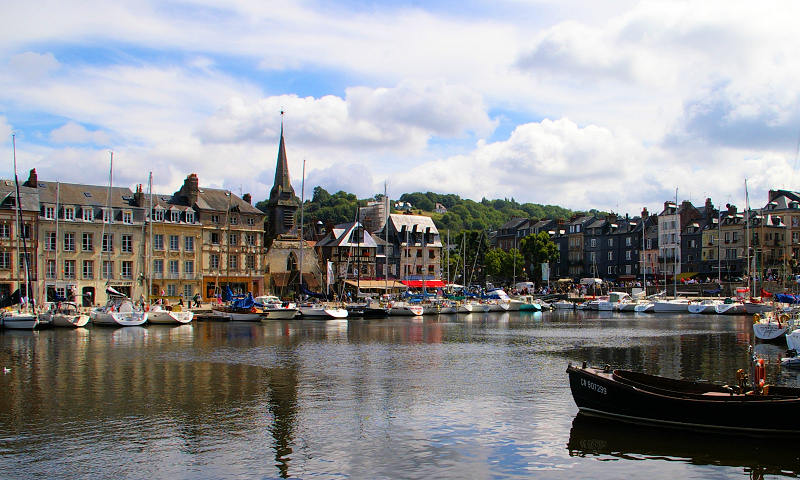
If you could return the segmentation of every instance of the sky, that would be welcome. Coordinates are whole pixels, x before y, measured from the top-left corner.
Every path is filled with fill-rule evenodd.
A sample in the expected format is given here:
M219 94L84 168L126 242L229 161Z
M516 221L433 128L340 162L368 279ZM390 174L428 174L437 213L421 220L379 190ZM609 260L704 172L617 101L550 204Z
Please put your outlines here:
M698 207L709 197L716 206L763 207L770 189L800 190L797 149L800 144L800 103L794 78L800 79L800 2L518 0L344 1L86 0L78 3L49 0L6 0L0 20L0 159L0 178L14 178L14 157L21 181L35 168L41 180L108 185L113 151L113 186L146 186L152 171L154 193L177 192L187 175L197 173L201 187L228 189L238 195L251 192L254 202L267 198L274 181L280 131L283 126L291 178L297 195L309 199L317 185L332 193L342 190L364 199L387 191L391 199L414 191L456 194L466 199L503 199L638 215L645 206L652 214L662 211L664 202L690 200Z

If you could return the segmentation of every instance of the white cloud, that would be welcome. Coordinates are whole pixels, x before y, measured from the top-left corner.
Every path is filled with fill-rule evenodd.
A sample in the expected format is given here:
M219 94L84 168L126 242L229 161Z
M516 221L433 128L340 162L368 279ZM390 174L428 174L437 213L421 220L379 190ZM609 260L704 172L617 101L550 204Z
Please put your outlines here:
M8 62L11 71L21 80L25 83L35 83L46 77L52 72L58 69L60 65L52 53L41 54L33 52L27 52L11 56Z
M50 134L50 139L57 144L70 143L74 143L78 144L85 143L92 143L100 145L108 144L110 139L109 135L105 132L100 130L90 131L73 121L71 121L60 127L54 130Z

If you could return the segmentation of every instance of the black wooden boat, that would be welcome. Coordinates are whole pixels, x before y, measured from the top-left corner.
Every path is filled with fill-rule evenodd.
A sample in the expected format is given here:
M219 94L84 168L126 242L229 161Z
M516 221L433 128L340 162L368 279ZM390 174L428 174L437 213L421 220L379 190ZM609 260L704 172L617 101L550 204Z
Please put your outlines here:
M377 318L384 318L388 316L388 310L381 307L372 307L368 305L356 304L347 304L346 308L348 312L348 317Z
M754 388L747 385L741 373L739 384L732 386L672 379L631 371L589 367L585 363L580 367L571 365L566 368L574 400L580 410L584 412L609 416L628 421L655 423L695 429L710 429L741 433L779 433L783 435L800 435L800 388L765 385Z

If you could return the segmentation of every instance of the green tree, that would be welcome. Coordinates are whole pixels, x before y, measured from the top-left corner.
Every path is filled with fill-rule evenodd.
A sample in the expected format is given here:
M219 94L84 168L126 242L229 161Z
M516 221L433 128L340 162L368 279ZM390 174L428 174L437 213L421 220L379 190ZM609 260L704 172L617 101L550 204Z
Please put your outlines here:
M520 249L525 263L528 267L528 281L540 281L542 273L541 264L547 262L555 262L559 257L559 251L557 245L550 240L549 236L545 231L538 234L531 234L524 238L520 242Z

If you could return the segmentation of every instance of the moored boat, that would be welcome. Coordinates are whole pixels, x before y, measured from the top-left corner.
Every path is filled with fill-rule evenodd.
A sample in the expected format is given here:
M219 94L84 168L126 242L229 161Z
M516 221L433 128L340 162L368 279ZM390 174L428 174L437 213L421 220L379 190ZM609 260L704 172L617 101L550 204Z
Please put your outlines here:
M719 303L715 305L715 312L718 314L746 314L745 304L735 301L730 301L726 300L725 302Z
M760 340L766 341L777 340L787 332L790 326L789 322L790 318L788 314L775 311L759 314L754 314L753 319L753 329L755 337Z
M389 308L389 316L420 316L424 314L424 310L422 306L418 304L411 304L401 301L390 303Z
M37 314L23 312L4 312L2 316L2 326L7 329L24 330L35 330L40 324L39 318Z
M71 327L75 328L79 327L83 327L87 325L89 321L89 315L81 312L75 303L65 302L61 302L49 311L50 320L50 324L55 327Z
M702 314L712 314L716 313L716 306L721 303L719 300L707 300L709 299L698 302L690 302L687 307L689 313Z
M177 305L166 308L161 305L153 305L148 312L148 322L156 324L188 324L194 319L194 313L190 310L184 310L181 306Z
M92 309L89 314L91 322L95 325L110 326L139 326L147 323L148 313L139 309L135 306L130 298L113 295L112 292L109 292L109 300L106 306Z
M774 433L793 435L800 433L800 418L795 413L800 407L800 389L763 384L765 368L761 359L754 366L754 386L746 385L746 376L741 369L737 374L737 383L732 386L680 380L624 370L569 365L567 371L573 398L579 409L584 412L608 416L625 421L658 423L685 428L698 428L745 434Z
M684 298L676 298L672 299L668 299L658 300L654 303L653 311L656 313L669 312L688 312L689 299Z
M298 315L304 318L325 319L340 319L347 318L348 314L347 310L339 306L322 303L313 303L313 304L298 305Z

